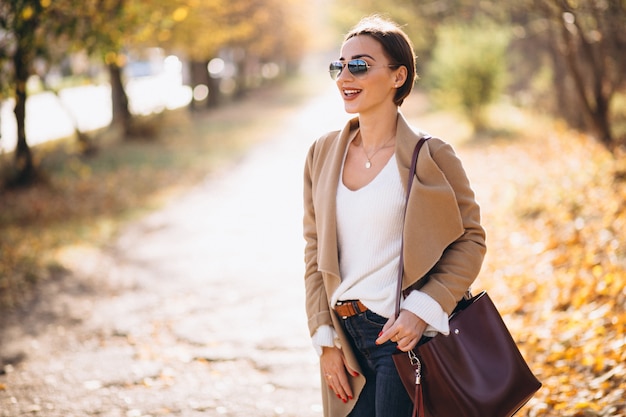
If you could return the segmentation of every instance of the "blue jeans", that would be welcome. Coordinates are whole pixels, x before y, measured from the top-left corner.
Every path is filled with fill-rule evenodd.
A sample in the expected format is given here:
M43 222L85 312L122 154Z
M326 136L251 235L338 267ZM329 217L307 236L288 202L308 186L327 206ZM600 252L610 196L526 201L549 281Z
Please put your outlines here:
M401 381L392 358L392 354L398 352L397 344L389 341L381 345L376 345L375 341L388 319L368 310L362 313L343 320L344 329L351 339L352 346L359 361L363 373L366 379L366 383L349 417L408 417L412 416L413 404Z

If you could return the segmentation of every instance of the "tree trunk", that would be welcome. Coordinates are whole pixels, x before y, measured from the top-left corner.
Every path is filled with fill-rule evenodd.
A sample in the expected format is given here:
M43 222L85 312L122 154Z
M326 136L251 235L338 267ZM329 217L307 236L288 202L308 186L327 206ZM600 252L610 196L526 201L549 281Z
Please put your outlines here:
M607 149L612 150L616 143L611 129L610 116L610 103L611 97L607 97L602 94L597 94L595 99L596 103L595 107L596 111L591 115L593 127L599 140Z
M210 108L214 108L219 107L221 94L219 88L220 84L220 80L216 78L210 77L212 76L207 76L207 82L209 90L209 94L206 105Z
M126 138L130 133L131 131L132 117L129 108L129 101L122 82L122 72L120 67L114 63L110 63L108 67L110 79L112 99L112 125L116 125L122 127L123 134Z
M585 115L582 110L582 106L579 95L574 91L573 78L568 75L570 72L567 63L557 45L559 44L559 36L550 26L547 31L549 40L546 45L553 71L552 78L552 82L554 86L553 103L551 103L553 113L557 114L564 118L570 126L580 130L587 128L588 126L585 122Z
M13 59L15 74L15 104L14 113L16 118L17 128L17 144L15 154L16 176L14 180L15 185L27 185L33 182L36 177L36 173L31 150L27 142L25 129L26 107L26 103L27 95L26 86L29 74L28 69L28 63L26 58L26 54L20 47L18 42L18 46L14 54Z
M609 114L609 105L614 91L610 88L604 88L604 83L608 81L609 77L603 62L606 58L603 54L600 46L594 45L585 37L583 29L571 23L570 27L563 21L561 30L564 48L564 57L574 82L575 90L579 97L586 119L588 127L596 134L597 138L608 150L612 150L615 144L610 125Z
M219 79L210 77L207 67L208 65L208 61L192 61L190 65L190 76L192 88L194 88L199 85L205 85L209 91L208 97L204 101L204 105L209 108L213 108L218 107L220 102L219 83ZM190 106L192 110L197 110L200 103L196 103L196 99L192 99Z

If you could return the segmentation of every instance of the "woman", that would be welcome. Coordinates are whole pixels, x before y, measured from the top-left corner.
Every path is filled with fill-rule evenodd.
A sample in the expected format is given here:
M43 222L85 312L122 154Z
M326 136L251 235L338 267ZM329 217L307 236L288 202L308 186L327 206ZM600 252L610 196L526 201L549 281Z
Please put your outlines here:
M410 39L395 24L378 17L370 17L361 21L345 38L339 60L330 64L330 75L336 82L347 112L358 115L341 130L326 134L312 145L306 159L304 189L305 285L308 322L314 346L319 353L325 416L336 417L399 417L411 415L412 403L400 380L391 357L392 353L413 349L422 336L448 332L448 315L477 276L485 253L485 233L480 224L480 212L466 175L452 148L440 139L430 138L421 149L406 214L404 219L405 194L413 149L423 134L413 132L399 111L399 107L410 93L415 80L415 58ZM395 291L402 238L404 242L405 275L403 285L405 295L398 320L394 318Z

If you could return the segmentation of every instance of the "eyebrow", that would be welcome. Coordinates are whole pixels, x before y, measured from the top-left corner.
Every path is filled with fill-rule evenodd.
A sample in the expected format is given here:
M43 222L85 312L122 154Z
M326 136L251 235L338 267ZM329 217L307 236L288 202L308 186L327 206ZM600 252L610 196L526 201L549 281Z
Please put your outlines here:
M365 57L372 59L374 61L376 61L376 59L370 55L366 54L357 54L359 55L355 55L350 59L357 59ZM340 60L341 61L345 61L345 58L341 57Z

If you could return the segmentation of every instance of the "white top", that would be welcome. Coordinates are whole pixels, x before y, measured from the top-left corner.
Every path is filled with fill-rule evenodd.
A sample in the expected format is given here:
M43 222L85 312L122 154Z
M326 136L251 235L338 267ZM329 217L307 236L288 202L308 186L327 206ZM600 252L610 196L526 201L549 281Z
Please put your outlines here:
M404 208L406 196L396 164L396 158L393 154L385 167L369 184L355 191L349 189L343 184L341 172L337 192L337 226L341 283L331 298L331 305L335 305L338 300L359 300L372 311L384 317L392 317L395 312L396 291L402 236ZM401 308L412 312L429 324L425 334L433 335L438 332L449 334L448 317L439 304L429 296L419 291L412 291L410 295L401 301ZM322 346L334 346L337 342L336 334L331 326L321 326L313 336L313 343L319 354Z

